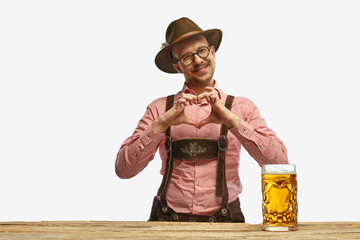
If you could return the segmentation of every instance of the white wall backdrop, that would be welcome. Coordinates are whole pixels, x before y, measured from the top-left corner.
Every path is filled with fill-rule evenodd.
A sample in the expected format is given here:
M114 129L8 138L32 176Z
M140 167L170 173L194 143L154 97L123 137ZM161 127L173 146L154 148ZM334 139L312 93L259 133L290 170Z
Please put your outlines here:
M217 54L217 66L215 76L221 88L231 94L248 97L254 101L269 125L287 146L290 162L297 164L299 191L299 221L360 221L358 192L360 113L359 109L360 57L360 2L347 0L257 1L84 1L77 0L67 1L5 1L0 1L0 193L0 221L81 220L148 220L152 201L161 180L159 155L154 159L143 172L130 180L121 180L115 175L114 164L117 151L126 137L130 136L149 103L156 98L177 92L183 85L183 76L165 74L155 67L154 58L165 38L165 30L170 22L183 16L191 18L204 29L221 28L224 34L222 43ZM260 166L243 150L241 157L240 173L244 189L240 197L247 223L261 223Z

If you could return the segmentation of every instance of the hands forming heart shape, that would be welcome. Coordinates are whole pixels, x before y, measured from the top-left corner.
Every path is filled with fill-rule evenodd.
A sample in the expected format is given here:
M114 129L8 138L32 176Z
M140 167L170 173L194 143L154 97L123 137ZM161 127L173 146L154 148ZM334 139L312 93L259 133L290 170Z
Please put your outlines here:
M171 125L187 124L192 125L198 128L200 128L205 125L209 123L220 123L219 117L216 110L213 108L220 108L219 103L221 105L217 90L212 89L208 89L209 91L196 96L192 94L185 94L184 92L173 107L176 110L174 115L179 114L173 120ZM189 105L200 104L204 102L205 101L211 104L212 110L209 116L199 122L196 121L187 117L184 112L185 107Z
M241 119L233 113L224 106L220 101L218 93L214 88L210 87L206 87L207 91L197 96L190 94L183 93L171 109L160 116L153 122L152 127L154 132L164 132L168 127L172 125L187 124L200 128L209 123L224 124L229 128L233 127L238 125ZM189 105L197 104L201 104L204 100L211 104L212 110L209 116L205 119L198 122L194 120L187 117L184 112L185 107Z

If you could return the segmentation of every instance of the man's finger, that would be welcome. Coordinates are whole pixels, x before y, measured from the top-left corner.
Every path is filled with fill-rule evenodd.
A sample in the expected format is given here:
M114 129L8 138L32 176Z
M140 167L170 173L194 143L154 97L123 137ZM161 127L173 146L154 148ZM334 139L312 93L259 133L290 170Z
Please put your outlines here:
M194 126L198 128L198 122L194 120L190 119L186 117L185 118L183 123L188 124Z
M200 129L202 127L210 123L213 123L212 119L209 115L209 117L199 122L197 127Z
M183 99L187 100L190 104L191 105L198 102L197 99L198 99L197 96L191 94L187 94L183 93L181 99Z
M200 94L199 94L197 98L201 100L201 99L205 98L205 97L208 93L209 92L204 92Z
M176 104L178 107L187 106L188 104L186 99L180 99L182 98L178 99L177 103Z
M199 101L200 101L205 98L207 101L207 102L211 103L215 103L218 99L218 93L214 91L215 92L205 92L199 95L198 97Z

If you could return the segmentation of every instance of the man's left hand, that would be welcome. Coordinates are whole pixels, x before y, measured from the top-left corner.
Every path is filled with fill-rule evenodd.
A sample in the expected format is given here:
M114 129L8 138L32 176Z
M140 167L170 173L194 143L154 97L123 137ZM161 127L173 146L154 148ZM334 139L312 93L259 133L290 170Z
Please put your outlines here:
M219 98L218 92L213 88L211 87L206 87L207 91L198 95L198 98L200 102L204 99L211 105L212 109L211 113L210 113L209 117L203 120L198 123L198 128L200 128L205 125L209 123L224 124L229 128L232 128L238 126L240 122L240 118L236 115L233 113L222 104Z

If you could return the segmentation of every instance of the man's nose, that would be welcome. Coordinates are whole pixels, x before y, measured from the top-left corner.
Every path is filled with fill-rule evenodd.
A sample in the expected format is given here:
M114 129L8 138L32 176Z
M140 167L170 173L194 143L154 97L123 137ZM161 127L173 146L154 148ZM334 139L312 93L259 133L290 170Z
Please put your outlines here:
M194 56L194 64L199 64L203 62L203 58L199 57L196 53Z

